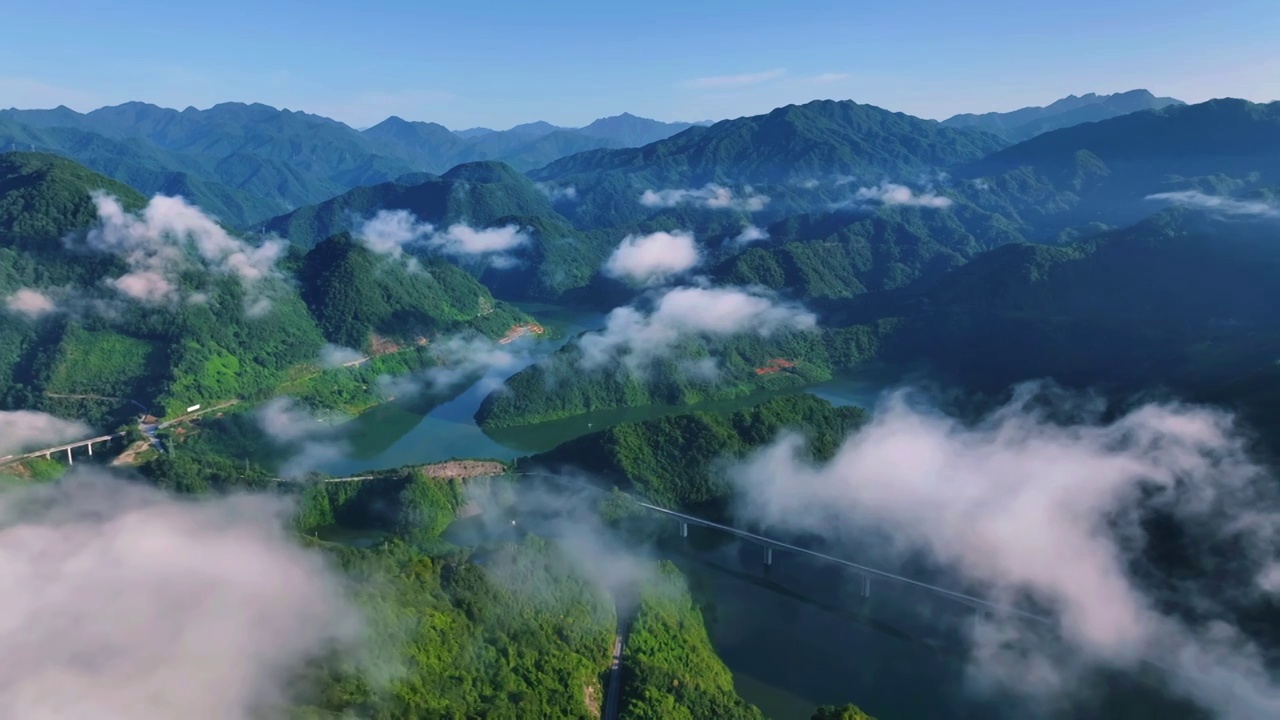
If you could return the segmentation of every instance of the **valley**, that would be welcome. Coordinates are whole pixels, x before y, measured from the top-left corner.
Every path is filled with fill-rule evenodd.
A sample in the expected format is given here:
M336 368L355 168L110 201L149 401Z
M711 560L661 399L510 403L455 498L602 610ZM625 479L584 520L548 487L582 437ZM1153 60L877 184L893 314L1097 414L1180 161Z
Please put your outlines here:
M25 527L74 545L49 563L104 553L129 579L161 537L187 548L177 561L120 588L114 575L48 591L88 628L113 625L71 599L108 589L199 633L204 650L230 626L249 655L271 658L225 718L775 718L1261 718L1280 704L1280 545L1276 448L1280 446L1280 104L1221 98L1191 103L1137 89L937 121L850 100L811 100L712 122L663 122L623 113L573 127L538 121L499 131L390 117L360 129L324 115L241 102L178 110L142 103L0 112L0 549ZM875 584L798 548L947 589L983 611L904 585ZM190 581L203 595L234 594L201 610L176 569L209 547L209 574ZM257 647L236 608L252 603L279 656ZM65 656L136 647L114 636ZM664 511L705 519L690 527Z

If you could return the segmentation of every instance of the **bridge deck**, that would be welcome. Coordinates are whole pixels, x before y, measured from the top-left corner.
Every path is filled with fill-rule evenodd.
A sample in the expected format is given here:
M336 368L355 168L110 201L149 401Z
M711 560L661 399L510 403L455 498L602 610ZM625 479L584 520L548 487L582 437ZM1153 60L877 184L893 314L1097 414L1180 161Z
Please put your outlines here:
M684 522L725 532L761 545L767 548L773 548L811 557L846 567L863 575L923 589L977 609L1012 615L1043 623L1049 623L1050 619L1012 607L1001 605L970 595L873 568L797 546L736 528L639 501L641 507L677 518Z

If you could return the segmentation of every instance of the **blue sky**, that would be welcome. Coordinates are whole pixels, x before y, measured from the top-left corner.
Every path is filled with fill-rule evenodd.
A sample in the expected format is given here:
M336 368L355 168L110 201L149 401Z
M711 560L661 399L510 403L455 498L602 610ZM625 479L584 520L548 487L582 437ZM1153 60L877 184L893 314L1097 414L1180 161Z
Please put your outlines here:
M178 108L232 101L259 102L322 114L362 127L393 114L463 128L479 125L500 128L538 119L573 126L625 111L665 120L718 119L760 113L781 105L819 98L851 99L930 118L1043 104L1068 94L1107 93L1140 87L1193 102L1226 95L1265 102L1280 98L1280 2L1271 0L1083 0L918 0L914 2L713 0L672 2L469 0L465 3L430 0L274 0L203 2L140 0L27 2L0 0L0 107L49 107L64 104L81 111L135 99Z

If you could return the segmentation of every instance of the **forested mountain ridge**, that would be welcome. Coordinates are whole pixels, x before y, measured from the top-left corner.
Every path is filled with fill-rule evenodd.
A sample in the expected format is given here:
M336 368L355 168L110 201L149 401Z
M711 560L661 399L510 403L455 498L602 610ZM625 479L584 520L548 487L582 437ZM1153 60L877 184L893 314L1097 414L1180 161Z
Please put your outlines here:
M1263 105L1235 99L1220 99L1194 105L1171 106L1049 132L1000 151L956 170L956 174L968 181L956 189L977 206L1023 223L1028 229L1028 239L1049 240L1065 229L1096 223L1112 227L1131 224L1163 208L1160 202L1218 203L1220 211L1231 212L1220 201L1280 183L1280 102Z
M708 127L692 127L670 138L636 149L594 151L562 159L529 174L539 180L569 181L600 173L626 171L638 181L661 187L688 187L711 183L774 183L841 175L866 176L869 181L911 173L925 172L976 160L1007 144L986 132L948 128L915 117L849 101L825 100L783 107L766 114L722 121Z
M1135 225L1062 246L1011 245L996 249L941 277L903 291L897 299L862 297L852 303L869 317L902 318L898 332L883 342L881 358L891 362L926 362L945 377L971 387L994 388L1041 376L1078 384L1107 383L1126 388L1158 382L1190 392L1202 392L1240 376L1256 373L1280 357L1280 321L1274 313L1280 291L1274 280L1280 267L1274 220L1230 220L1206 211L1168 210Z
M566 222L556 211L545 193L539 191L532 181L505 164L496 162L476 162L456 166L440 177L432 177L412 186L395 181L357 188L315 205L308 206L265 221L262 226L266 232L275 233L303 248L308 248L331 235L354 229L354 225L373 216L379 210L409 210L419 221L437 224L465 223L478 227L492 226L505 218L543 218L553 221Z
M1043 107L1025 107L1014 111L956 115L941 121L944 126L982 129L1016 142L1025 140L1048 131L1150 109L1157 109L1171 105L1184 105L1182 101L1168 97L1156 97L1144 88L1130 91L1100 96L1094 93L1063 98Z
M302 202L337 191L338 187L325 184L309 188L307 183L296 183L297 177L292 173L279 174L264 168L241 186L233 186L217 180L219 173L194 158L162 149L138 139L114 139L82 129L62 127L41 128L21 125L0 115L0 152L13 151L52 153L75 161L145 193L179 194L189 198L212 214L232 224L269 216L288 207L288 203L271 199L278 193ZM229 166L225 182L238 182Z

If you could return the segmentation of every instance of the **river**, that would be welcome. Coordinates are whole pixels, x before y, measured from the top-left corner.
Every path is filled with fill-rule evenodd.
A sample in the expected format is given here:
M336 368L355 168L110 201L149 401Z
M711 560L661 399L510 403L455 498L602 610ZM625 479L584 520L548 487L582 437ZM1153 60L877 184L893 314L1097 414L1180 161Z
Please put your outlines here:
M772 396L803 390L836 404L872 406L883 386L883 380L870 372L838 378L801 389L791 389L687 406L656 405L600 410L565 419L514 428L484 431L475 423L474 416L484 398L506 378L554 350L580 332L602 328L605 314L550 305L520 304L521 309L537 317L558 339L542 343L521 364L484 377L456 396L425 411L411 403L391 402L371 410L349 422L346 434L352 451L318 469L339 476L458 458L478 458L506 460L549 450L568 440L624 422L633 422L692 410L730 411L756 404Z

